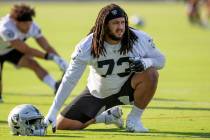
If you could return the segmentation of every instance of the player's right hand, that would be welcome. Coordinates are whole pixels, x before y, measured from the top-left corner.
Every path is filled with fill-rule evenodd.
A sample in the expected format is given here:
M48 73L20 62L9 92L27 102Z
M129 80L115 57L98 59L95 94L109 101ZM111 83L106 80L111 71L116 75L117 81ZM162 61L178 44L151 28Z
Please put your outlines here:
M56 131L56 115L51 115L48 113L49 114L45 117L44 122L44 124L47 126L52 125L52 132L55 133Z
M141 72L145 70L146 70L146 65L145 67L144 61L139 58L135 57L137 58L129 58L129 64L130 62L129 67L131 68L129 68L131 72Z
M54 56L53 61L59 66L61 70L65 72L68 67L68 63L62 58L58 56Z
M44 59L49 60L53 60L56 55L57 54L51 53L46 53L44 57Z

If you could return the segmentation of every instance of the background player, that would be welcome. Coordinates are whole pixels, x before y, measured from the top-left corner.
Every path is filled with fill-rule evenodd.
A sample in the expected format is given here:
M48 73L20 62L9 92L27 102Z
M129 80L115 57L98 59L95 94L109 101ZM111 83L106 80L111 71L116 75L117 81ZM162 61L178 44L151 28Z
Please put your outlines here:
M34 71L37 76L41 80L54 90L56 90L59 84L49 75L47 71L36 62L32 57L37 57L42 59L51 60L55 61L63 71L67 68L67 64L58 54L55 50L49 43L43 35L42 36L41 30L38 26L33 20L33 18L35 15L35 10L29 6L24 4L19 5L14 5L11 10L9 14L4 17L0 20L0 99L2 102L2 75L3 63L6 61L10 62L19 67L23 67L28 68L33 71ZM40 51L36 49L29 47L30 46L24 42L30 37L33 37L39 45L45 52Z
M188 0L187 3L187 13L189 20L192 24L197 24L202 26L203 27L209 27L208 22L209 17L210 19L210 0ZM204 10L206 14L206 16L201 16L203 15L202 12L202 6L204 9L204 4L206 9L207 10Z

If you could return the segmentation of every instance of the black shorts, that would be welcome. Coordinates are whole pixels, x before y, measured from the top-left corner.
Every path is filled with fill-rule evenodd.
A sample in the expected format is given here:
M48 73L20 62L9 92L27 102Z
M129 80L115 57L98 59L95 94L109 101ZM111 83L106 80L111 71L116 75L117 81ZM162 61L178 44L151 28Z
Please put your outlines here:
M2 76L1 75L3 67L3 63L6 61L7 61L15 65L17 65L24 54L15 49L12 50L6 54L4 55L0 55L0 80Z
M24 54L19 51L15 49L12 50L8 53L4 55L0 55L0 63L4 63L4 61L7 61L15 65L17 65L20 60Z
M134 101L134 97L133 94L134 90L131 86L131 78L132 78L134 74L132 74L122 87L120 91L118 93L102 99L94 97L95 96L91 95L89 89L87 88L77 97L67 106L64 109L61 113L61 115L68 119L77 120L83 123L85 123L90 120L94 118L100 113L103 111L115 106L129 104Z

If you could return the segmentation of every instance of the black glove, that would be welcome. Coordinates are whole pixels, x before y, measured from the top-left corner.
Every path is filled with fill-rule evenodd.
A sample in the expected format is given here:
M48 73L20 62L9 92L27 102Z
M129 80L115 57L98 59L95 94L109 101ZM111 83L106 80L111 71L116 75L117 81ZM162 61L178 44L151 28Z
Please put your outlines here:
M144 62L140 59L138 58L129 58L129 63L130 61L129 66L129 68L131 72L141 72L145 70L146 69L145 66Z
M54 53L46 53L44 57L44 59L49 60L53 60L55 55Z

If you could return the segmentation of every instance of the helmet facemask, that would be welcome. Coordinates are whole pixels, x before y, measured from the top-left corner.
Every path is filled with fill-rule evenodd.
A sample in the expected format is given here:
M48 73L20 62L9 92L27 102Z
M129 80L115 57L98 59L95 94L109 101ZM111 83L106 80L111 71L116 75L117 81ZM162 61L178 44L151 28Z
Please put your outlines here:
M43 122L43 118L38 118L36 119L26 120L21 123L25 123L22 125L26 125L24 126L25 130L24 131L25 135L30 136L44 136L46 133L46 127Z

